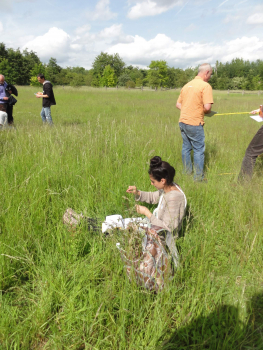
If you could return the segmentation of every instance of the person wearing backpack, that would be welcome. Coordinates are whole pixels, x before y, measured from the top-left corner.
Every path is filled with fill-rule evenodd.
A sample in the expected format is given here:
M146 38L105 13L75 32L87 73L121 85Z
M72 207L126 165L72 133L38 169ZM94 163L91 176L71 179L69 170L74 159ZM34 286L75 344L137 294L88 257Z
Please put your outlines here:
M6 82L5 79L4 75L0 75L0 108L2 119L1 117L1 122L0 124L3 125L4 121L4 113L6 113L7 123L10 125L12 125L14 121L13 114L13 107L17 101L12 94L13 94L18 97L18 93L17 90L15 86Z

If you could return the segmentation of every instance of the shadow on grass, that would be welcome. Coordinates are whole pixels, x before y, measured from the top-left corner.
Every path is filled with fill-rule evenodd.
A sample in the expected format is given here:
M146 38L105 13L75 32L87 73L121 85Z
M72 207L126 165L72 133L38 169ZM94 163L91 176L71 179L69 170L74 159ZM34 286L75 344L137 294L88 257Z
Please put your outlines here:
M63 121L62 120L61 125L66 126L73 126L82 124L86 124L84 122L76 119L77 120L71 121L73 120L67 121Z
M180 231L179 232L179 238L184 237L191 228L193 225L194 218L193 214L189 205L187 204L185 215L182 222L182 226Z
M248 313L250 314L248 322L246 324L240 321L238 307L227 305L222 305L212 312L207 316L201 316L194 318L190 313L185 323L188 325L184 325L178 330L167 340L161 341L165 338L165 334L160 340L162 345L157 346L155 350L171 350L176 349L180 350L195 349L201 350L205 349L214 350L219 350L248 349L259 350L263 349L263 296L261 293L253 296L247 306ZM187 321L191 318L190 322Z
M204 165L204 169L209 169L210 164L214 161L213 160L217 158L218 150L218 146L215 142L211 142L207 141L206 143L205 141L205 154Z

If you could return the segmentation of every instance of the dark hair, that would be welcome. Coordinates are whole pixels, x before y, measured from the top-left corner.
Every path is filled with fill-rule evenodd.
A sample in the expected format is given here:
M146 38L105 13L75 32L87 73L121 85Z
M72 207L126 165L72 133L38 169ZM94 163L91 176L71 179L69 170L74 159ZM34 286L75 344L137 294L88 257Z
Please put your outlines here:
M162 161L161 157L157 156L154 156L150 161L150 167L148 171L149 175L153 176L154 180L161 181L161 179L165 179L168 186L170 186L173 182L173 181L175 174L175 170L168 162Z
M45 79L45 76L42 74L38 74L37 78L38 77L41 79Z

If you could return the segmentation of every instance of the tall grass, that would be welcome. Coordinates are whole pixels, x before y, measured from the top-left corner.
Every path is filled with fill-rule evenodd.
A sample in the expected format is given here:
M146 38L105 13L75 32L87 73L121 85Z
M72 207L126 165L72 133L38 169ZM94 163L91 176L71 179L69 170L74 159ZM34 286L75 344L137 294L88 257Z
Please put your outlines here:
M35 98L31 87L20 87L19 101L14 110L16 128L2 131L0 137L0 265L0 308L0 349L130 349L262 349L263 272L262 203L262 158L258 159L252 183L234 186L247 145L260 125L245 115L238 115L207 118L205 127L206 141L206 170L207 184L194 183L191 177L182 175L181 152L181 137L178 126L179 112L175 107L178 92L172 91L161 92L55 88L57 106L51 108L55 127L43 127L40 116L41 102ZM65 208L70 207L91 217L103 218L107 215L119 213L125 217L129 216L133 201L127 206L125 189L132 184L143 190L152 190L147 173L149 158L158 154L177 169L176 180L185 191L188 201L188 211L178 243L182 264L167 288L157 295L149 292L128 281L114 239L91 233L83 225L74 232L68 232L61 222ZM254 95L237 96L220 92L214 92L215 105L213 109L223 113L256 109L260 103L259 97Z

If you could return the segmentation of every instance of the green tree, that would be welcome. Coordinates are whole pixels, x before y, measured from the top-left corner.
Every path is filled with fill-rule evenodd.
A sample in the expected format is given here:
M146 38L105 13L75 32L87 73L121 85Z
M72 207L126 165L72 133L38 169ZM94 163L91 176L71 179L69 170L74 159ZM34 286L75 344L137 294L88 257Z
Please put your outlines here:
M7 82L15 84L22 85L28 84L29 77L27 73L26 64L25 60L22 54L19 49L15 50L11 49L6 50L8 51L8 63L11 68L9 81Z
M8 83L15 84L14 78L12 72L12 68L9 63L8 61L9 60L5 58L1 60L0 65L0 73L4 75L5 77L5 79Z
M0 43L0 65L1 73L5 75L7 82L15 84L24 85L29 84L31 75L30 72L36 63L40 63L39 59L35 52L26 50L24 50L22 54L19 49L15 50L11 48L6 50L4 43Z
M46 72L49 77L49 79L52 83L56 84L57 82L57 77L60 72L61 72L62 68L57 64L57 60L55 58L51 57L46 67Z
M130 81L131 79L130 75L126 73L123 73L123 75L122 73L118 79L118 85L121 86L126 86L127 81Z
M37 80L37 75L39 74L43 74L47 80L49 79L48 75L46 71L46 66L44 65L40 62L38 65L37 62L31 70L30 73L30 85L35 86L41 86L41 85Z
M112 87L116 86L117 82L117 77L116 77L114 69L109 65L107 65L104 70L103 73L103 74L100 80L100 86L103 86Z
M129 79L135 82L139 79L143 82L143 80L147 75L147 70L140 69L139 67L134 67L131 65L124 69L124 74L126 74L131 78Z
M125 65L124 61L120 58L119 54L110 55L106 53L101 52L101 54L96 57L92 65L93 69L93 74L95 78L96 78L103 75L104 69L109 65L112 69L113 67L116 76L119 77L123 71L123 69Z
M136 78L136 84L135 82L136 86L136 87L140 87L143 86L143 79L139 78Z
M92 85L93 75L93 69L90 70L86 73L84 78L85 84L85 85L90 86Z
M168 69L167 62L162 60L158 60L160 61L151 61L151 63L149 66L148 77L148 81L150 86L163 86L163 87L167 86L168 76Z
M34 51L30 51L30 53L26 48L23 52L24 62L25 80L25 84L28 84L28 79L30 79L31 75L31 71L35 65L36 64L40 64L41 62L37 55Z
M126 88L135 88L135 83L131 80L130 80L126 82Z
M72 73L74 74L73 77L70 82L70 86L75 87L79 87L83 85L84 85L84 81L83 74Z
M1 63L3 59L7 59L8 55L8 52L6 48L4 43L0 43L0 63Z

